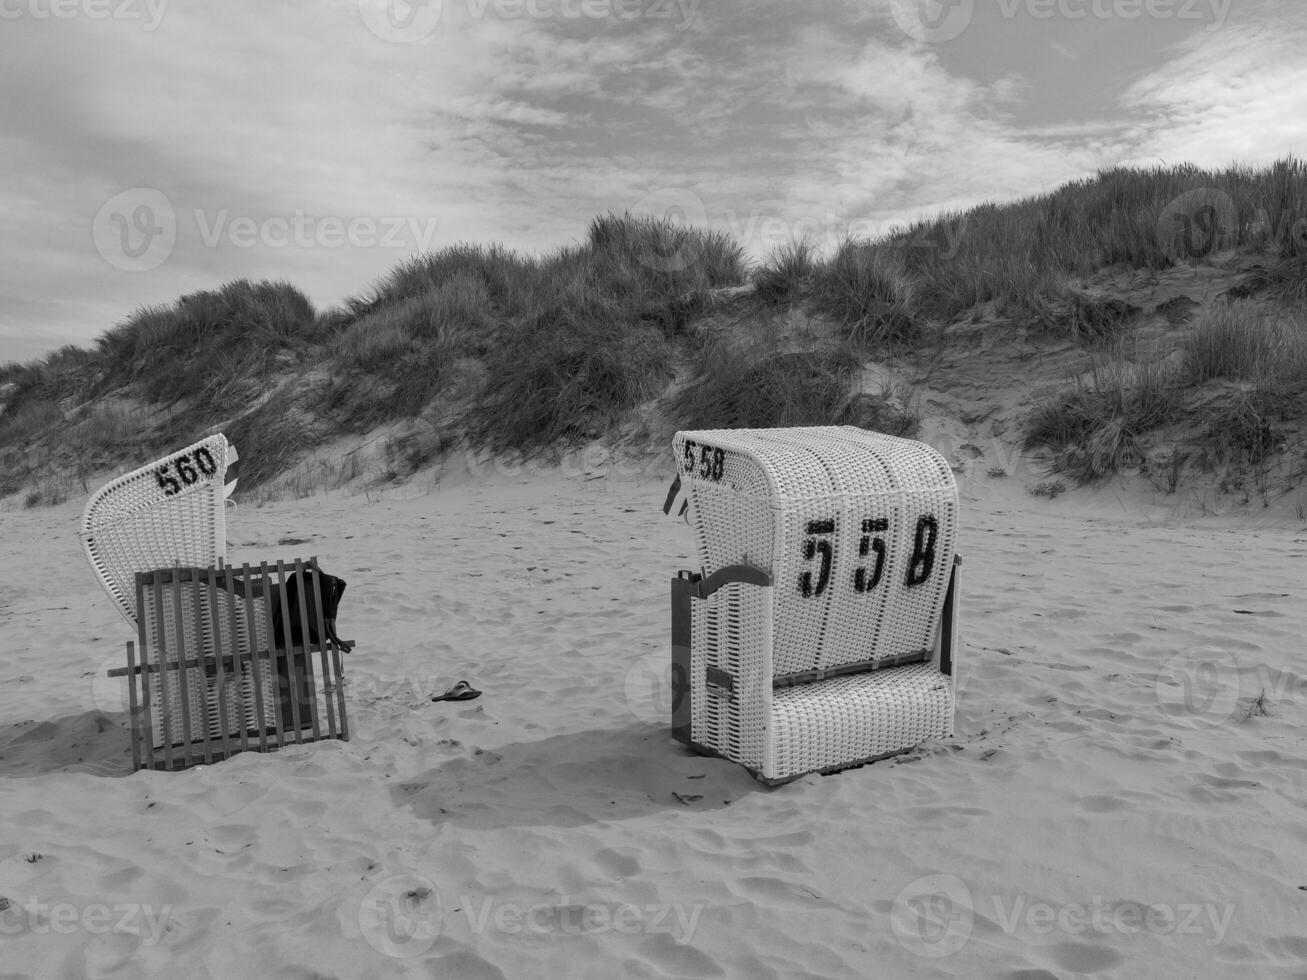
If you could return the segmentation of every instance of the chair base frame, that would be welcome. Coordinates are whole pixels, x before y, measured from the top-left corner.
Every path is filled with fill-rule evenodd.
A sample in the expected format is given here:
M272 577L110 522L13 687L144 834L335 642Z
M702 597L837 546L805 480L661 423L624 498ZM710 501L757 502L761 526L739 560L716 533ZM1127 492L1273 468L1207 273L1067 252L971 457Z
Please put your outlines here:
M268 751L324 739L349 740L340 650L325 627L316 559L286 563L200 568L166 568L136 574L138 643L126 643L127 666L108 671L110 677L127 677L133 763L136 769L174 770L220 761L242 751ZM298 632L292 628L292 603L287 600L287 576L305 576L312 586L307 601L298 604Z

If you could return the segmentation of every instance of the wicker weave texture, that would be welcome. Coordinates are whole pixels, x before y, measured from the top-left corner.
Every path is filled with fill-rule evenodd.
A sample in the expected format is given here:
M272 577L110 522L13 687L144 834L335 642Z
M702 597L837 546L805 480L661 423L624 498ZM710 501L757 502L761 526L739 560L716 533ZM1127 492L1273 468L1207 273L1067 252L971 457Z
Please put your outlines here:
M268 645L268 613L265 600L244 603L239 596L223 589L211 589L205 581L187 581L147 588L143 596L143 630L147 649L155 651L154 662L203 659L211 663L215 654L247 655ZM267 661L240 663L239 673L226 672L221 685L211 667L163 670L167 692L160 691L160 674L151 674L149 694L152 703L171 707L166 721L161 710L151 716L154 747L188 743L201 733L212 740L244 730L253 734L261 728L250 670L258 669L263 690L273 695L279 688ZM277 715L265 707L263 727L268 733L277 730ZM183 722L188 716L191 721L189 732ZM231 622L237 625L233 638ZM225 719L221 708L226 701Z
M919 663L843 676L774 691L772 696L771 764L762 774L770 779L781 779L821 770L836 768L902 751L930 738L952 736L954 711L951 679L930 665Z
M761 768L764 764L766 734L771 707L772 678L766 654L772 627L771 589L735 583L726 586L707 599L694 603L691 634L692 738L716 752L752 768ZM706 682L709 667L722 671L734 680L731 692Z
M712 430L677 433L673 445L688 498L704 575L738 562L769 570L775 580L773 672L780 675L826 670L852 664L892 661L928 650L932 646L955 552L958 503L956 484L946 460L928 445L846 426L765 430Z
M229 443L220 433L108 482L90 498L81 518L80 537L85 552L97 576L122 615L133 627L137 627L134 576L137 571L166 567L214 565L226 557L224 486Z

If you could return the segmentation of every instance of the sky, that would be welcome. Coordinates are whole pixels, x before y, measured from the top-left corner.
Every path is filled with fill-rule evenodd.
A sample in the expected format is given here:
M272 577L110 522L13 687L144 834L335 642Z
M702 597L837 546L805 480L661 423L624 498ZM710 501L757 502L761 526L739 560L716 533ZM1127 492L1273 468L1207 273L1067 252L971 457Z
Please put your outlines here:
M584 240L591 218L607 212L645 214L729 232L757 260L786 240L878 236L916 218L1041 193L1115 165L1266 163L1307 152L1307 4L1299 0L755 0L0 0L0 362L33 360L69 343L84 347L135 311L237 279L290 281L322 310L364 293L405 258L450 244L474 241L541 255Z

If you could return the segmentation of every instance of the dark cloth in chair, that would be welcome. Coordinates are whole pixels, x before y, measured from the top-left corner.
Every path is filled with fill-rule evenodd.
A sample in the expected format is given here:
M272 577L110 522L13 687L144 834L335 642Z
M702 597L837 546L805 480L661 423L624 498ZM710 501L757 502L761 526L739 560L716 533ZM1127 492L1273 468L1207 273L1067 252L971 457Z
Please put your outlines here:
M290 632L290 647L305 647L302 611L308 615L308 647L320 646L327 638L348 652L349 646L338 639L335 633L335 621L346 584L344 580L319 570L307 569L288 576L286 584L286 610ZM279 653L275 658L279 682L281 728L286 731L295 727L293 701L297 707L301 727L310 727L315 705L306 651L288 652L279 588L272 593L272 613L275 645ZM321 595L321 616L325 637L319 635L316 595ZM312 577L318 578L318 588L315 593ZM293 681L290 661L294 659Z

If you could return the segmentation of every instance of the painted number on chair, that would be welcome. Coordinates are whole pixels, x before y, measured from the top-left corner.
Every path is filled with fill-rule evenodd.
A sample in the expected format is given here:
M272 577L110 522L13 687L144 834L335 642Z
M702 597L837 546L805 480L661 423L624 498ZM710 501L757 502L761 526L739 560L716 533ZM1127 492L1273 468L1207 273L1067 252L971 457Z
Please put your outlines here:
M158 485L167 497L181 492L183 486L193 485L203 477L211 477L217 472L217 466L210 450L206 447L200 447L192 453L180 455L158 467L155 472Z
M835 520L809 521L806 528L808 536L803 545L803 558L810 562L819 559L820 563L815 584L812 571L804 571L800 576L800 591L805 598L819 597L827 590L830 580L834 551L834 542L831 540L835 531Z
M804 598L818 598L830 588L835 553L836 521L830 519L809 521L805 528L807 535L802 544L801 553L804 560L816 565L800 572L798 589ZM861 521L858 551L860 560L851 577L851 586L856 593L863 594L871 592L880 584L884 576L887 557L886 536L890 530L887 518L869 518ZM935 567L938 521L933 515L924 515L918 519L914 532L913 549L903 582L909 588L921 585L928 580Z
M699 444L691 440L686 440L684 444L684 465L686 474L719 483L724 473L725 453L723 449Z

